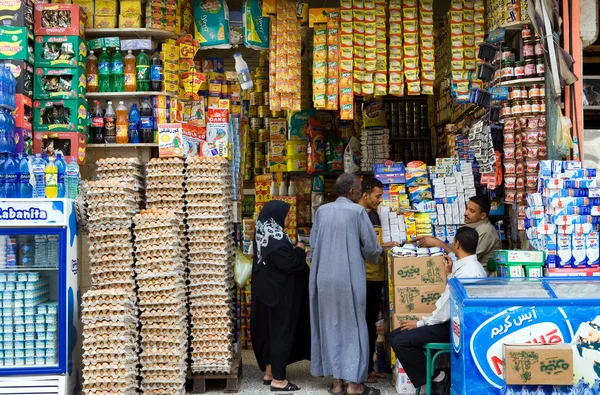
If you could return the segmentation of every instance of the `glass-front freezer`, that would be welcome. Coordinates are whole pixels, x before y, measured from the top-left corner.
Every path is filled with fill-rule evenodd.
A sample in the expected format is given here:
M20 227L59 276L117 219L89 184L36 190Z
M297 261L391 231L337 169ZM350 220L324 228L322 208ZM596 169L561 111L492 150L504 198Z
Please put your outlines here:
M63 394L78 394L80 387L80 376L77 367L79 330L79 291L77 277L78 266L77 257L77 229L73 201L65 199L7 199L0 202L0 393L32 394L36 393Z
M451 291L452 394L500 394L504 386L503 345L521 343L555 344L565 343L574 345L574 382L592 388L600 378L600 278L509 278L451 279L449 283Z

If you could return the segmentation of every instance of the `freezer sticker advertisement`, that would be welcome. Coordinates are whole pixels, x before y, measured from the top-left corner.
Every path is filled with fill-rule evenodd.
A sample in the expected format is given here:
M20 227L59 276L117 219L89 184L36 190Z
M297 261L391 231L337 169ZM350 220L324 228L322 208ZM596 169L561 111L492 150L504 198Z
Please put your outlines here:
M570 322L562 308L548 309L537 309L533 307L513 307L503 311L480 324L473 334L470 341L470 348L473 359L479 371L488 382L496 388L504 387L503 372L503 345L514 343L537 343L544 344L571 343L573 336L573 331Z
M66 225L65 210L65 202L61 200L43 200L21 199L7 200L0 201L0 225L9 226L20 226L45 224L62 225Z

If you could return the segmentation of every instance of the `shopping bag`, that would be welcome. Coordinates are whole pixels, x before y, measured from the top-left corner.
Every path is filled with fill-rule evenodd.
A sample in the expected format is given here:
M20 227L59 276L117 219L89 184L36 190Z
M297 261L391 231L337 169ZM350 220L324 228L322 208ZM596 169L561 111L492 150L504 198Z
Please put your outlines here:
M245 287L247 282L250 278L252 273L252 259L248 256L244 254L240 249L236 249L235 256L236 258L234 268L234 278L237 286L241 288Z

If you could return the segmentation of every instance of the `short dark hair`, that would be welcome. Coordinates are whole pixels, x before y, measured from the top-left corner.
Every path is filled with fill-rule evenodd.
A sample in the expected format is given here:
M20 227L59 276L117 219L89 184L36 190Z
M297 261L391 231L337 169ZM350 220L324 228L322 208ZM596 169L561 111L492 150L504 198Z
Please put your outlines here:
M361 187L362 193L364 193L371 194L375 188L379 188L383 189L383 184L381 181L374 177L367 177L369 178L364 178L362 181Z
M469 200L479 206L482 212L483 212L487 215L489 215L491 208L491 203L489 199L483 196L478 195L470 198Z
M458 241L462 250L469 254L476 254L478 243L479 236L476 230L467 226L463 226L456 231L455 241Z
M359 178L355 175L350 173L344 173L338 177L335 184L335 189L338 196L347 197L349 194L351 189L355 187Z

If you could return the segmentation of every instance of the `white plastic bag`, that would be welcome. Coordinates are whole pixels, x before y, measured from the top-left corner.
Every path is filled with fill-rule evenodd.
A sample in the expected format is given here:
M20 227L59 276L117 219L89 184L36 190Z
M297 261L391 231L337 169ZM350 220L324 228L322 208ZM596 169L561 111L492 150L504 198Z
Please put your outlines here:
M344 156L344 171L347 173L354 173L360 170L358 158L360 151L360 141L353 136L350 139L345 149Z
M248 256L243 254L240 249L236 249L235 253L236 257L234 268L234 278L236 283L238 287L243 288L246 284L250 278L252 273L252 259Z

